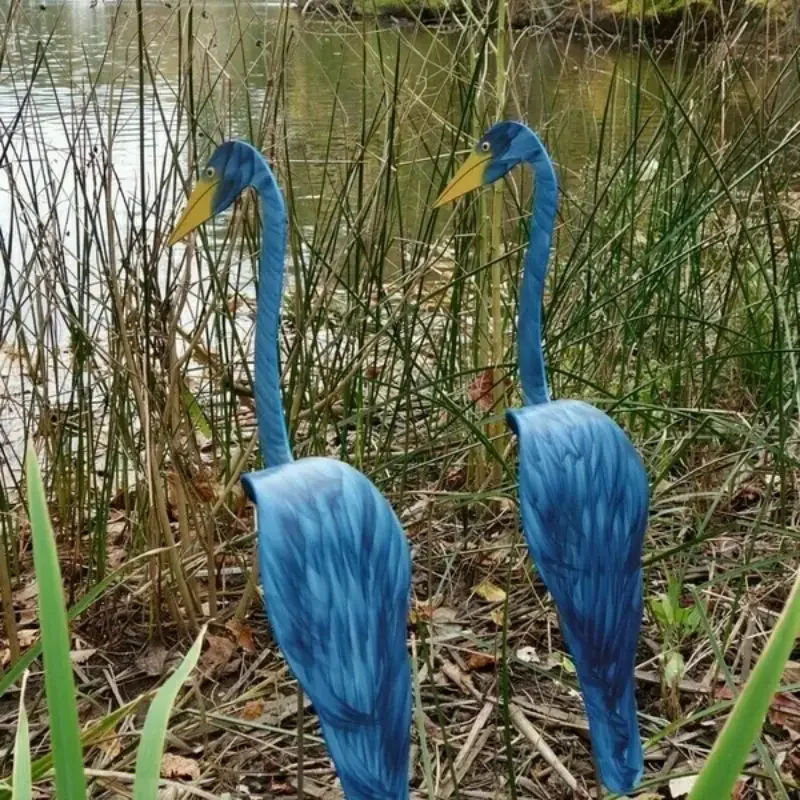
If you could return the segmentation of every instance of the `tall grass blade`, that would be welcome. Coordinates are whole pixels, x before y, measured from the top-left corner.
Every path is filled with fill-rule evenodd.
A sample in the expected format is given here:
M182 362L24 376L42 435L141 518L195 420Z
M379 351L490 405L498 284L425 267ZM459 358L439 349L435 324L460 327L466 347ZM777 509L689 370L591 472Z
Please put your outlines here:
M133 796L133 800L152 800L157 797L161 762L169 718L178 693L197 663L206 631L208 626L204 624L193 645L173 674L159 690L147 714L138 749Z
M15 740L12 800L30 800L32 793L31 761L28 720L24 702L27 677L27 672L24 676L20 696L18 725Z
M35 451L29 445L26 462L28 501L33 543L34 564L39 588L39 619L44 660L45 680L55 774L56 791L59 797L80 800L86 797L86 786L76 700L76 691L71 665L69 631L58 554L47 508L44 488Z
M800 634L800 570L787 602L765 648L712 749L711 753L689 795L689 800L707 800L711 798L729 798L752 746L761 729L774 695L778 689L785 665L793 649L796 637Z

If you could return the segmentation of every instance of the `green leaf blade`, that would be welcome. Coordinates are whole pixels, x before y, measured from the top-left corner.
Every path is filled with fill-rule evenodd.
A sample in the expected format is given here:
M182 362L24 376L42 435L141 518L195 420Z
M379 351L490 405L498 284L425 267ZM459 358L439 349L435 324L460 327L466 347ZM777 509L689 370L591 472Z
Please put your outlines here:
M184 403L191 421L202 435L209 439L213 438L213 433L208 419L193 393L186 387L184 387L183 394Z
M169 718L177 695L197 663L206 631L208 625L204 625L191 648L173 674L159 690L148 711L137 752L135 779L133 794L133 800L151 800L157 796L163 750Z
M713 798L729 798L766 717L774 695L779 687L785 665L794 647L795 640L800 631L800 572L798 572L792 591L766 646L733 708L714 746L689 795L688 800L709 800Z
M45 674L45 684L50 725L57 797L82 800L87 796L74 681L70 656L69 631L58 554L46 503L46 499L39 466L34 450L29 445L26 463L28 502L33 544L34 565L39 587L39 618Z
M30 750L28 719L24 703L25 687L27 680L27 672L24 677L20 696L18 726L15 738L13 778L12 800L31 800L32 792L31 757Z

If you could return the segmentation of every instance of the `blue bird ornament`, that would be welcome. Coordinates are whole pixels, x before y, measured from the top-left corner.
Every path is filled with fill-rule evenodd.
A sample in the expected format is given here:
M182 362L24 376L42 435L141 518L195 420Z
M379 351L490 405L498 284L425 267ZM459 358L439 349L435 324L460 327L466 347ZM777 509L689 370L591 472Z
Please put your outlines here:
M506 411L507 422L519 440L519 492L524 535L533 561L557 608L562 634L573 658L589 722L594 758L600 780L611 791L626 794L634 789L643 775L643 753L637 719L634 670L643 609L641 556L648 517L649 491L647 471L631 440L609 416L580 400L550 400L541 336L541 310L558 200L558 182L549 154L536 134L520 122L501 122L491 126L435 202L437 208L481 186L495 182L518 164L527 163L532 167L536 180L533 217L520 294L518 329L519 367L525 407Z
M411 703L411 679L406 637L411 577L410 555L406 537L391 506L365 476L337 459L315 458L292 460L281 399L278 341L287 225L283 196L265 159L259 151L244 141L227 141L213 153L169 239L170 247L231 204L249 186L260 196L262 233L256 317L254 388L259 436L267 468L242 476L244 488L256 507L258 556L268 615L277 641L295 677L311 699L344 792L348 800L407 800Z

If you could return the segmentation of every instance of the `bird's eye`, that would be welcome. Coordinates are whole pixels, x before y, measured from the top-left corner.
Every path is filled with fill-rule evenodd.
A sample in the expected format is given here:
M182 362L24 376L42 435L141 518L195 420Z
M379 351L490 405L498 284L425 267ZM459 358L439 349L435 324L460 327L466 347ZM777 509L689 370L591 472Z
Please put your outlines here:
M205 171L205 176L208 178L213 178L215 175L215 170L212 166L208 166Z
M490 145L488 141L485 141L480 144L480 149L485 153L489 152L490 148Z

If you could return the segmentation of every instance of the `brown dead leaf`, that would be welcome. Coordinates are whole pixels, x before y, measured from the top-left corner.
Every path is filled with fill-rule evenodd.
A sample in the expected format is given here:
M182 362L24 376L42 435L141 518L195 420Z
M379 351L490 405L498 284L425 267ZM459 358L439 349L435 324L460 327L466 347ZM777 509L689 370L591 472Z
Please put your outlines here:
M790 738L794 741L800 740L800 699L791 694L783 693L778 693L773 698L769 713L769 721L773 724L781 728L789 734Z
M173 753L165 753L162 758L161 763L161 773L162 777L170 779L185 779L196 781L200 779L200 768L196 761Z
M109 520L106 524L106 538L115 542L119 542L123 538L127 531L129 526L129 520L126 515L119 511L112 511Z
M38 616L38 610L35 604L21 608L23 609L18 613L16 621L18 626L21 627L27 626L35 623Z
M427 622L432 620L434 609L429 603L415 601L414 606L410 609L409 616L409 623L413 625L419 622Z
M256 653L256 646L254 641L253 632L249 625L233 618L225 626L236 638L236 643L240 648L249 653Z
M108 566L113 570L120 566L126 559L128 554L125 547L117 546L113 546L107 549L107 556Z
M498 628L502 628L504 623L504 606L499 606L490 612L490 618Z
M115 736L99 741L98 745L101 751L104 755L107 763L113 762L117 757L121 751L122 747L122 742L120 736Z
M783 677L783 682L790 684L794 684L800 682L800 663L796 661L790 660L785 663Z
M796 746L789 751L782 767L782 768L796 779L800 778L800 749Z
M265 712L265 703L263 699L258 699L247 702L239 715L246 720L254 720L262 717Z
M734 696L733 692L725 685L721 685L714 688L713 692L713 696L715 700L723 701L728 700L733 700Z
M208 672L213 672L222 667L226 666L235 652L236 647L235 643L226 637L208 635L206 639L208 647L201 659L201 667Z
M470 400L476 404L477 408L483 411L490 411L494 404L493 397L494 375L494 371L491 367L483 370L470 384L467 391Z
M241 483L236 483L230 492L229 499L229 506L231 511L236 517L240 517L244 515L248 506L248 501L243 489Z
M156 677L162 675L165 666L167 655L167 651L163 644L155 642L144 653L136 659L136 665L146 676Z
M466 665L467 670L470 671L480 670L492 666L496 664L496 657L487 653L477 652L472 652L467 660Z
M414 605L409 614L409 621L412 625L418 622L432 622L443 624L453 622L456 620L457 615L454 609L444 606L438 606L426 601L415 601Z
M764 488L760 483L754 482L748 482L737 489L731 498L730 505L733 511L742 511L758 503L762 500L764 493Z
M432 612L432 621L438 624L442 624L454 622L457 618L457 614L454 609L444 606L439 606Z
M441 673L451 682L457 685L470 694L475 695L477 691L475 688L470 675L462 670L459 666L452 662L442 659L441 664Z
M506 592L500 587L486 579L479 584L474 588L474 592L488 602L492 603L503 602L506 598Z
M12 597L14 605L20 605L24 606L32 601L36 601L38 597L38 586L35 580L13 593Z
M296 790L290 783L276 779L272 779L270 786L270 792L275 795L292 795L296 794Z
M499 498L495 501L500 515L507 514L516 515L517 503L513 498L504 497L506 498Z
M35 580L33 580L12 594L12 605L18 610L16 618L17 626L21 628L35 623L38 616L38 586Z
M462 488L465 484L467 479L467 471L465 467L461 466L462 467L452 467L446 473L443 485L445 490L452 491Z
M492 549L486 560L496 563L502 563L511 555L514 542L513 536L505 532L492 543Z
M2 647L0 650L0 667L4 668L10 663L11 659L11 652L9 647Z
M735 785L733 791L731 795L731 800L743 800L747 796L748 790L748 780L739 780Z
M212 471L207 468L203 468L192 478L192 484L199 498L203 501L209 503L216 501L220 492L220 488Z

